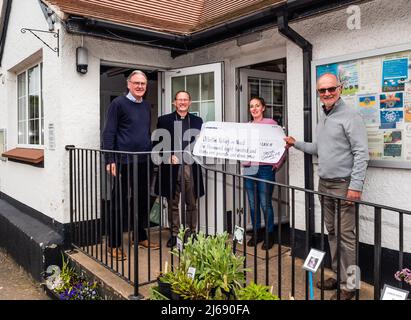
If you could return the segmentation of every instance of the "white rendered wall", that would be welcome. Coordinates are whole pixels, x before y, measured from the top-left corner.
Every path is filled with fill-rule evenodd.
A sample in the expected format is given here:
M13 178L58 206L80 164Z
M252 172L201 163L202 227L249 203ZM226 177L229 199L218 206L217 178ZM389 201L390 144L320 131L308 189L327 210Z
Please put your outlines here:
M9 22L2 63L1 71L4 75L4 82L0 82L1 101L0 110L2 127L7 127L8 149L17 148L17 107L16 74L28 68L34 63L43 62L43 90L45 134L46 143L44 147L45 163L45 168L38 168L27 165L9 161L0 163L1 191L21 202L57 220L62 220L62 209L65 201L62 192L63 173L62 168L62 159L58 157L59 150L53 151L47 149L48 136L47 127L50 122L58 122L59 96L54 93L58 86L58 64L59 59L56 54L46 47L29 32L21 33L21 28L28 28L44 30L49 30L38 2L34 1L17 0L13 2ZM52 36L46 34L41 37L54 48L57 42ZM24 66L20 63L37 52L37 59ZM51 187L55 192L50 192Z
M8 126L8 149L17 147L17 117L16 72L7 72L29 56L41 49L43 57L38 62L43 61L43 90L45 127L45 160L44 169L9 161L0 163L0 190L15 199L62 223L69 223L69 205L68 152L64 149L67 144L90 148L99 148L100 138L100 60L126 64L167 68L172 60L169 51L142 47L134 45L88 38L67 34L59 23L55 24L60 31L60 53L59 57L29 33L23 34L19 30L24 27L45 30L49 29L37 0L17 0L13 2L4 54L0 73L6 73L5 85L0 81L0 102L0 115L5 115L6 119L0 117L0 126ZM83 76L76 71L76 48L82 44L88 49L88 72ZM55 127L55 150L48 150L48 123L53 123ZM54 44L51 35L48 42Z

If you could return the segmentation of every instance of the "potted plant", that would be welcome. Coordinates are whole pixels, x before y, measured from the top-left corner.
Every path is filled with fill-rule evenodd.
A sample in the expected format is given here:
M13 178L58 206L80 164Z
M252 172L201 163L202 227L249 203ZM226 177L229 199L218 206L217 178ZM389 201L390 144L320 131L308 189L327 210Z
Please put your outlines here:
M172 285L172 291L179 293L182 298L191 299L228 299L233 298L233 293L235 289L241 287L245 281L245 272L248 270L243 267L245 258L234 254L231 246L228 242L228 233L225 232L221 234L213 236L206 236L203 232L199 232L196 238L190 237L189 236L182 251L176 248L170 253L179 257L179 263L173 272L179 275ZM178 237L182 243L185 238L186 230L180 229ZM191 278L187 276L190 267L195 270L195 275Z

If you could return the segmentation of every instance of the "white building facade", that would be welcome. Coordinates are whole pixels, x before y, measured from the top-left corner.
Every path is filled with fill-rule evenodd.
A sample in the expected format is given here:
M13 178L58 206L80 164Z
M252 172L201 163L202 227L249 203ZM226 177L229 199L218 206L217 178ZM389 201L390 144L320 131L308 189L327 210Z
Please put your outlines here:
M160 115L169 111L166 85L167 71L171 70L219 63L222 68L222 79L216 92L221 92L221 104L215 105L215 120L232 121L246 121L246 105L239 89L242 71L249 69L262 71L254 66L272 61L285 61L286 66L279 78L283 77L285 82L283 125L290 134L300 140L304 137L303 105L304 101L303 78L303 58L301 49L279 33L276 26L259 32L252 43L242 44L236 39L230 39L172 58L170 50L68 33L63 25L64 14L56 11L57 20L53 31L59 31L59 53L54 52L29 32L21 33L22 28L48 30L48 24L37 0L14 0L11 7L0 70L0 129L6 129L6 149L21 148L44 149L44 166L38 167L5 159L0 162L0 192L37 211L51 220L63 225L70 223L69 200L68 153L65 149L66 144L87 148L100 149L102 107L107 107L110 91L118 94L124 91L121 84L104 86L101 68L107 66L148 70L156 73L157 77L150 89L155 98L154 115ZM389 1L385 0L363 2L350 11L345 7L297 21L289 22L291 27L313 45L313 62L351 55L372 53L381 49L390 52L411 50L411 29L410 24L411 6L408 0ZM404 168L386 168L369 166L363 194L364 201L400 208L404 210L411 210L411 170ZM285 177L290 185L304 187L304 158L301 152L290 148ZM383 221L382 246L398 251L398 216L383 211ZM373 213L366 210L360 215L361 233L361 242L373 245ZM76 47L85 47L88 51L88 70L85 75L76 71ZM302 193L296 197L296 228L305 231L305 201ZM31 130L26 129L27 139L19 138L23 127L18 124L25 121L28 126L31 121L38 124L38 140L30 144ZM411 252L411 217L404 217L404 243L406 252ZM38 115L30 115L30 95L40 95ZM41 38L53 48L57 46L57 39L50 34L43 34ZM360 20L355 29L347 25L355 12L359 12ZM319 204L316 198L316 232L320 231ZM19 116L19 103L26 103L28 112L24 117ZM317 167L314 160L315 191L318 183ZM24 75L29 83L19 81ZM317 106L313 103L313 115ZM26 87L19 90L19 84Z

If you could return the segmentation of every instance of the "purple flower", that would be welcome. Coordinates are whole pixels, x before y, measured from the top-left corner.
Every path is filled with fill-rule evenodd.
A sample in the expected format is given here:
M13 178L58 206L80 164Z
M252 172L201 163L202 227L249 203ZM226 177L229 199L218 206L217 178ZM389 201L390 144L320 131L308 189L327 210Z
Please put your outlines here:
M411 270L407 268L405 268L401 270L396 272L394 276L396 280L401 281L405 281L406 283L411 285Z

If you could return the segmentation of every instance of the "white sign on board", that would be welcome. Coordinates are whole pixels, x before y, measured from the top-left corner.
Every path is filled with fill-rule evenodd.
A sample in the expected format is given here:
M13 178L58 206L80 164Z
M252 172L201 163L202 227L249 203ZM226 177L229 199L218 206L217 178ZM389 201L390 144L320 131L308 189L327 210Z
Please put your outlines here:
M286 143L283 139L285 136L283 129L278 125L245 123L221 122L212 121L203 124L200 135L195 144L193 153L197 156L201 156L254 162L277 163L281 158L285 150Z

